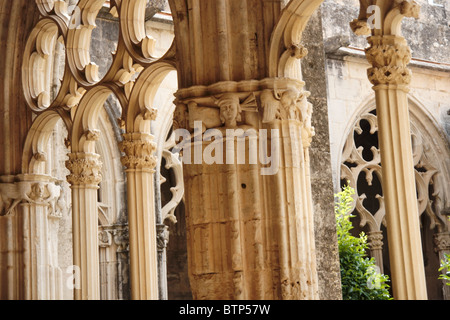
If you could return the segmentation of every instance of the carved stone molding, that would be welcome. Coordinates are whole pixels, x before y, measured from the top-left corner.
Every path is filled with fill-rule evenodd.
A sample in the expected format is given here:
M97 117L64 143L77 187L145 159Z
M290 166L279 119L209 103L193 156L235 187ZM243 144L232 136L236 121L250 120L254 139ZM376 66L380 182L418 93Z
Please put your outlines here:
M221 82L208 86L197 86L179 90L175 95L177 108L174 115L174 128L184 128L193 131L195 121L201 121L203 127L202 131L213 128L235 128L241 126L249 126L256 129L260 126L259 122L260 118L263 124L269 124L279 120L295 120L300 122L303 126L302 136L304 141L304 145L309 146L312 138L315 134L314 129L311 125L311 120L313 109L312 104L308 102L309 92L303 90L303 82L285 78L268 79L236 82L230 81Z
M96 154L80 153L70 153L68 162L66 160L66 166L70 173L67 177L67 181L73 186L79 185L92 186L98 186L102 179L101 170L102 163L99 159L100 156Z
M123 165L128 169L141 169L150 170L153 172L157 164L156 158L154 154L156 150L156 144L157 143L153 142L154 137L152 135L143 133L128 133L123 135L124 139L120 144L121 151L125 153L121 160Z

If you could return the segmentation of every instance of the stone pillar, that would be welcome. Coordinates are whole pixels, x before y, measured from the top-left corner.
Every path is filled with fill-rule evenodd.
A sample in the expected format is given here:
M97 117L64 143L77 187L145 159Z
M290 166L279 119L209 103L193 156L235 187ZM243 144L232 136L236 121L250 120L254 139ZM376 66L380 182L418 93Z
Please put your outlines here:
M303 90L303 82L290 79L267 79L260 81L254 81L249 88L242 82L212 85L199 92L195 88L180 90L177 94L177 111L175 120L177 125L189 129L179 136L184 139L178 146L183 154L186 201L186 216L189 272L193 297L197 299L318 299L318 289L312 208L307 151L313 132L309 121L312 109L306 99L309 94ZM228 91L233 86L237 91Z
M439 258L439 262L445 259L445 255L446 255L450 254L450 232L439 232L441 233L436 233L434 236L435 250L438 254ZM443 280L442 286L443 296L444 300L450 300L450 286L445 283L447 282ZM446 270L442 270L442 273L446 272Z
M175 94L177 107L175 119L177 126L187 130L178 131L183 155L189 276L194 299L319 299L309 169L309 157L302 139L302 131L312 110L306 99L308 95L303 89L304 85L295 66L288 75L273 74L270 70L282 70L274 66L276 61L303 57L298 43L289 43L282 53L272 53L286 43L272 43L275 26L286 22L281 11L286 2L251 0L189 1L171 0L170 3L174 19L178 66L179 91ZM304 9L310 14L311 6Z
M419 6L413 1L387 1L378 2L376 21L379 25L369 26L364 18L368 16L366 1L361 2L361 16L350 25L357 34L363 34L371 30L372 35L368 39L370 47L366 51L366 57L372 66L368 71L369 80L374 86L379 132L379 140L383 178L382 184L386 210L387 230L389 242L390 264L394 299L409 300L427 299L425 276L415 182L411 139L410 134L410 123L407 96L411 79L411 71L406 67L411 58L411 51L406 41L400 34L400 24L403 17L418 17Z
M374 258L376 264L379 268L379 273L384 273L383 262L382 249L383 251L383 236L382 231L371 231L367 233L368 241L368 245L370 252L370 256Z
M60 205L61 187L55 184L51 176L32 174L15 176L15 181L0 184L0 188L3 192L0 198L0 216L5 215L2 219L9 221L7 231L8 239L5 239L9 249L7 253L8 261L8 281L5 285L9 293L8 299L17 299L20 295L20 299L33 300L58 300L63 298L63 276L58 264L57 236L62 207Z
M70 174L67 179L71 186L72 192L72 205L73 251L74 275L76 284L74 288L74 300L100 300L99 263L98 228L98 212L97 193L101 179L101 163L98 154L90 153L71 153L65 167L69 168Z
M164 224L156 224L157 232L157 241L158 263L159 290L159 300L168 300L167 274L167 247L169 239L169 227Z
M126 133L120 147L125 154L122 160L122 164L126 167L127 181L128 213L129 233L131 292L131 298L134 300L157 300L158 298L157 238L154 199L154 184L153 177L156 165L156 160L154 153L156 149L156 145L153 141L153 136L146 133Z
M21 203L23 224L24 273L25 299L30 300L59 300L63 298L63 278L62 271L58 265L57 238L59 219L61 215L61 209L58 205L58 201L61 195L61 187L54 184L50 177L41 175L23 175L17 183L20 190L22 190L23 202Z
M128 227L125 227L114 231L113 238L114 242L117 247L116 255L117 259L118 289L118 300L130 300L129 260L129 234Z

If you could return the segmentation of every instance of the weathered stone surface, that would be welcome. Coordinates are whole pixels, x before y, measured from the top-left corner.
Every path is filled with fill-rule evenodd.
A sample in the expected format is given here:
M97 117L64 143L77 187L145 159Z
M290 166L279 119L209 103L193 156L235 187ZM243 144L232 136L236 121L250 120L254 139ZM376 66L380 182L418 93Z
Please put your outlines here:
M312 93L309 99L313 105L313 113L312 122L315 129L316 135L313 139L310 150L311 176L311 184L314 209L315 237L317 256L317 267L319 279L320 299L341 299L340 270L335 226L333 186L331 166L328 109L327 100L324 95L327 91L326 75L324 67L325 61L325 56L323 42L317 40L322 38L322 18L320 9L312 17L303 35L303 40L310 53L302 61L302 67L303 79L306 83L306 89Z

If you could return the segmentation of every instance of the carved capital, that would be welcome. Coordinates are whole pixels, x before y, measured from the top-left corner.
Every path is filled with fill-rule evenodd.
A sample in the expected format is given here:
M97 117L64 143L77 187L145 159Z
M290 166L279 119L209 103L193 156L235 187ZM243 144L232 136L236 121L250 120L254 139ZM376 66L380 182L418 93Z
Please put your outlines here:
M65 204L63 194L63 188L58 184L53 181L50 177L41 175L21 175L17 177L19 181L8 183L0 183L0 215L12 215L14 211L12 210L20 203L25 204L48 207L48 217L60 218L65 207Z
M368 246L370 250L382 250L383 248L383 236L381 231L376 231L372 232L369 232L367 238L368 236Z
M120 144L120 150L126 154L122 158L122 164L128 169L141 169L152 170L156 167L157 163L156 157L153 155L156 150L156 144L153 140L153 136L149 134L141 133L128 133L123 135L124 139Z
M407 64L411 61L411 51L404 38L395 36L373 36L368 39L370 46L366 51L366 55L368 62L373 66L368 71L368 76L371 83L375 85L384 84L408 85L411 80L411 71L407 68Z
M450 232L445 232L441 233L436 233L434 236L435 251L437 252L444 251L450 251Z
M102 162L98 159L101 157L97 154L81 153L70 153L68 162L66 160L66 166L70 173L67 177L67 181L73 186L79 185L92 186L98 186L102 179L101 170Z
M263 110L263 123L271 123L276 120L296 120L301 121L305 128L310 129L307 135L310 136L314 130L311 126L312 104L307 101L307 99L310 95L309 91L304 91L291 88L286 90L280 90L276 89L272 90L269 89L263 90L260 96L261 106Z

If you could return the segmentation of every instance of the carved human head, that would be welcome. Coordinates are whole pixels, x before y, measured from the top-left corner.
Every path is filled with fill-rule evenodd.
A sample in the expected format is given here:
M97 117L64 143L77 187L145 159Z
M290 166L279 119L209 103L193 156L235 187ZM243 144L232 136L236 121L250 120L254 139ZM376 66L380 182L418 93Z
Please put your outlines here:
M228 126L236 126L237 122L241 122L241 110L239 97L235 94L225 94L219 99L217 103L220 108L220 118L221 122Z
M30 198L34 200L38 200L43 199L44 195L44 185L41 183L36 183L31 186L32 192L32 193L30 196Z
M283 107L286 108L294 107L297 103L299 98L299 93L297 90L289 89L283 93L280 100Z

